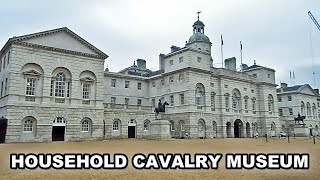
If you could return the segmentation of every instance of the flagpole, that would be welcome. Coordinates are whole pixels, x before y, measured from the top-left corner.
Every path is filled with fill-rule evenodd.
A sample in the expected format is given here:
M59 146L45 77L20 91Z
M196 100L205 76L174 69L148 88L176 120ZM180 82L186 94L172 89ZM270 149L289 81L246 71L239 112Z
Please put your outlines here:
M223 56L223 42L222 33L221 36L221 52L222 64L221 68L223 68L224 59Z
M242 64L242 42L240 40L240 47L241 57L241 61L240 65L241 73L243 71Z

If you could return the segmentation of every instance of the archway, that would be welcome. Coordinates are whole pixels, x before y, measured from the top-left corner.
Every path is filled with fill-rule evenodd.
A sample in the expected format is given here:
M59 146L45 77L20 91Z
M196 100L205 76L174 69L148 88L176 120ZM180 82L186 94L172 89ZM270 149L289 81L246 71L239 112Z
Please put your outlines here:
M230 138L231 136L231 124L232 123L228 122L227 121L226 126L227 138Z
M217 136L217 124L214 120L213 122L213 138L216 138Z
M243 124L241 120L240 119L236 119L238 120L235 120L234 125L234 136L235 138L239 138L243 137L243 131L244 127L243 129Z
M198 137L201 139L205 138L206 128L205 127L205 123L203 119L200 119L198 122Z
M136 138L136 123L135 119L131 119L128 123L128 138Z
M316 134L314 135L318 136L319 134L319 129L317 124L315 127L315 132Z
M256 121L254 124L253 122L253 133L254 137L258 136L258 125Z
M250 131L250 124L248 121L246 124L246 136L249 138L251 136Z
M4 143L5 141L7 126L8 122L7 124L8 120L7 119L2 117L1 119L0 117L0 143Z
M64 141L65 139L65 132L66 122L64 118L62 117L58 117L53 121L52 128L52 141Z

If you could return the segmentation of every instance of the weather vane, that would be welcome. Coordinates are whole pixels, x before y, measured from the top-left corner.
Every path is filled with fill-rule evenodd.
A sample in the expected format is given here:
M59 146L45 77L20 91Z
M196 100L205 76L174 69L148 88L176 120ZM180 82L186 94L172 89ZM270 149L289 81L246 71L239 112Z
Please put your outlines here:
M200 15L201 11L199 11L195 14L198 14L198 21L199 19L199 13Z

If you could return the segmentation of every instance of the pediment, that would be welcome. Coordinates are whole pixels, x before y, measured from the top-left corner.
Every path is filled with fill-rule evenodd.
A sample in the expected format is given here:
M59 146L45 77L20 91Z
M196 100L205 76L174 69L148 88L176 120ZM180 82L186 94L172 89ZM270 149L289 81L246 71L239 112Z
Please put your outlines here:
M305 85L301 88L300 92L305 94L316 95L317 95L313 89L312 90L311 86L307 85Z
M94 82L95 80L89 77L84 77L86 78L81 78L80 81L89 82Z
M37 71L33 70L30 70L28 71L23 72L24 75L36 76L40 76L42 74Z
M53 48L51 49L56 50L66 50L66 52L72 51L73 52L77 52L81 54L87 54L95 56L100 56L104 58L106 58L109 56L104 53L98 49L73 32L67 28L65 27L66 28L62 28L41 32L23 36L15 37L11 39L12 41L16 42L25 43L33 45L39 45L40 47L44 47L47 49Z

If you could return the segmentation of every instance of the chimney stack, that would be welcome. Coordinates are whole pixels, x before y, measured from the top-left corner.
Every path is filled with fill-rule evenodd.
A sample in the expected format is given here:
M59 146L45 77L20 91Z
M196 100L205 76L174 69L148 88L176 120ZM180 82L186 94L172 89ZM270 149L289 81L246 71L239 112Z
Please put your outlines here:
M236 71L236 58L234 57L226 59L225 60L225 68L229 70Z
M288 84L286 83L281 83L281 88L287 88L288 86Z
M138 59L136 60L137 64L137 67L140 69L146 69L146 61L142 59Z

